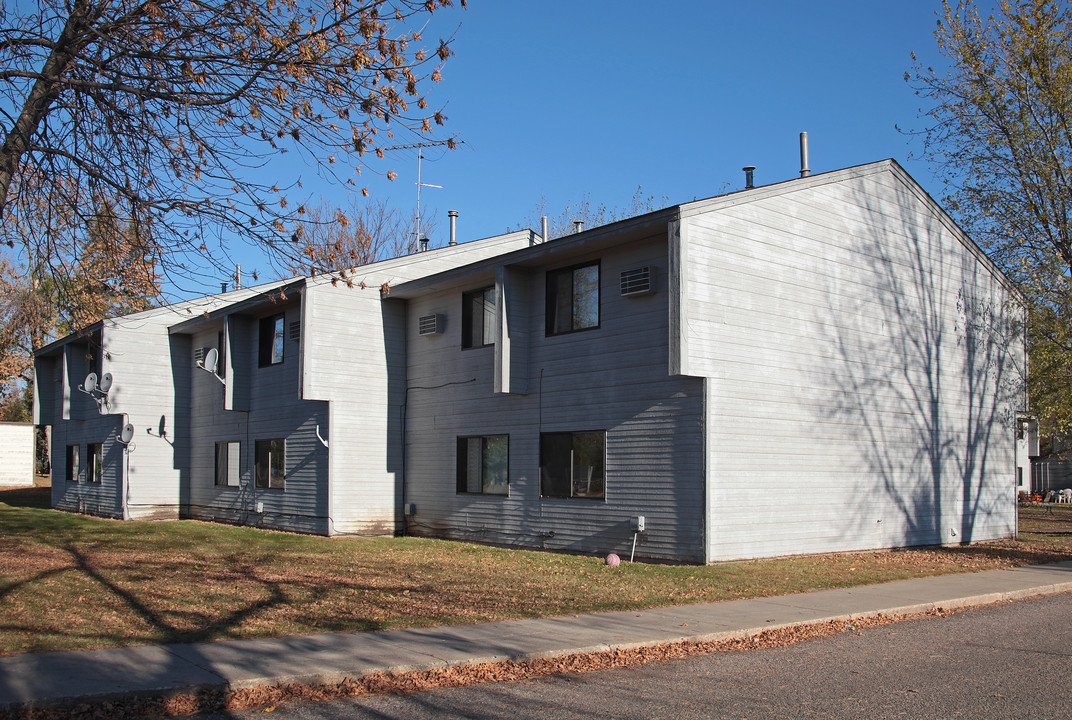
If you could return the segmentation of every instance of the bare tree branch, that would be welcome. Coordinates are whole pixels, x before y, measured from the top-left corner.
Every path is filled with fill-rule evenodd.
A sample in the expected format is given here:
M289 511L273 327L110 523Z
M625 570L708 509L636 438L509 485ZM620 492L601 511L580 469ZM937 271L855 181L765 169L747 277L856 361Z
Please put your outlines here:
M299 223L309 224L286 188L256 173L272 158L294 150L321 173L357 188L369 153L382 157L382 146L397 143L398 133L421 136L446 121L442 112L430 109L424 95L450 53L448 39L426 45L417 25L423 18L451 4L451 0L135 0L33 0L0 8L0 111L0 242L24 244L15 225L21 205L32 206L44 194L50 206L73 211L86 200L106 198L119 216L138 224L165 273L213 272L230 266L226 250L235 241L253 244L279 263L295 262L301 249L292 241ZM40 265L35 255L49 248L24 246L29 264ZM86 232L63 220L51 232Z

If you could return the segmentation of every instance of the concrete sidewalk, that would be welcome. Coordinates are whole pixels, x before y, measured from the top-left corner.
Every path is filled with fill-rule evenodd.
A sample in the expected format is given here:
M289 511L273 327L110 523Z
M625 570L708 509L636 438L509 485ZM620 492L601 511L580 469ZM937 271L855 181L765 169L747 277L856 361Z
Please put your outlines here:
M706 641L743 637L772 628L873 616L907 614L935 609L980 606L1000 601L1072 591L1072 562L893 582L884 584L785 596L658 609L420 629L347 634L342 633L185 645L145 646L94 651L27 654L0 658L0 710L76 701L89 703L130 696L148 696L203 689L232 689L279 683L331 683L376 672L418 671L472 663L544 658L586 652L631 648L690 640Z

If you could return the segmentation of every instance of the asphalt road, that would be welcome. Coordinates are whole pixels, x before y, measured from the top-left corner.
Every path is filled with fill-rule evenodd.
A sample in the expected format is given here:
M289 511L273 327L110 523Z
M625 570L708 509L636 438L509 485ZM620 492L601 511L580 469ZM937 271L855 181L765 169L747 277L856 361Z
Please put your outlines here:
M277 720L344 719L408 720L466 718L535 718L559 720L599 717L651 720L802 718L903 718L1039 719L1072 717L1072 593L960 613L949 617L915 620L774 649L718 654L615 670L508 683L481 685L393 697L377 697L336 702L280 705L273 709L207 716L213 718L271 718Z

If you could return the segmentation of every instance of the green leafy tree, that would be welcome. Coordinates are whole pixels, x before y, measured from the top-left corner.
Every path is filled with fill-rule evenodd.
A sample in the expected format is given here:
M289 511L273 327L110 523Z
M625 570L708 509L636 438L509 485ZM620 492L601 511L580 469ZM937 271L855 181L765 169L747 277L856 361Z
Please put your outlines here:
M1016 282L1028 299L1032 407L1050 433L1072 429L1072 335L1068 330L1072 315L1069 275L1072 270L1072 10L1066 1L1027 0L1019 3L1001 2L995 15L982 17L972 2L944 3L935 35L939 50L949 63L946 71L918 65L906 77L927 104L922 111L929 125L921 133L927 158L935 164L949 188L948 207L1002 269Z

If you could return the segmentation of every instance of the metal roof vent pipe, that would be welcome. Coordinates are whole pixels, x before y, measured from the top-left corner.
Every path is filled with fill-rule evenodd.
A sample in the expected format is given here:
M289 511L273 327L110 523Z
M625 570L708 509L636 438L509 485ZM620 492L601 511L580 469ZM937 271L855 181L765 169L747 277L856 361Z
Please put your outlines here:
M807 132L800 132L800 160L801 162L800 177L808 177L810 173L808 155L808 136Z
M583 220L574 220L573 223L575 229L574 232L579 233L584 231L584 226L585 224Z
M542 233L541 242L546 242L550 239L549 236L549 230L548 217L545 215L541 217L541 231Z
M457 210L449 210L448 214L450 221L449 242L449 246L457 246L456 227L457 219L459 214Z
M429 248L429 244L430 242L428 238L421 238L418 243L418 252L426 252Z
M750 189L754 188L754 174L755 166L747 166L742 168L745 173L745 189Z

